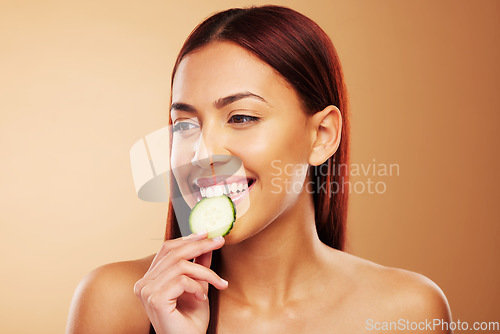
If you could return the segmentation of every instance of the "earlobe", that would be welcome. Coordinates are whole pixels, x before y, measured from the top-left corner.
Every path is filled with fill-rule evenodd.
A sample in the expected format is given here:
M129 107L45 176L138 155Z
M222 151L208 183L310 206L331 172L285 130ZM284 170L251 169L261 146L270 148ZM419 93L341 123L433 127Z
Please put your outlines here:
M337 150L340 144L342 124L342 116L339 109L333 105L329 105L323 110L318 112L312 116L312 129L314 134L311 153L309 159L309 164L316 166L320 165L333 155Z

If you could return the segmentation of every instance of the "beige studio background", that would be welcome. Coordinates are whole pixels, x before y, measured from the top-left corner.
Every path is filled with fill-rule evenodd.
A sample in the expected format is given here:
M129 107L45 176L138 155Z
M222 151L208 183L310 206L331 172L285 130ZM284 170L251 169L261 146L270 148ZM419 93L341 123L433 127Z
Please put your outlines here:
M212 12L234 6L266 3L262 1L82 1L4 1L0 1L0 199L1 303L0 333L63 333L72 293L82 277L96 266L111 262L139 258L155 252L162 243L167 204L141 202L134 191L129 159L130 146L145 135L167 124L170 72L179 47L195 25ZM316 20L331 36L343 64L351 103L352 123L352 164L399 164L399 176L354 176L351 182L382 182L387 187L382 194L352 193L349 217L349 252L381 264L416 271L433 279L447 294L455 321L500 321L500 270L498 265L500 226L498 207L500 181L497 130L500 123L498 100L500 69L500 1L474 1L309 1L274 1L291 7Z

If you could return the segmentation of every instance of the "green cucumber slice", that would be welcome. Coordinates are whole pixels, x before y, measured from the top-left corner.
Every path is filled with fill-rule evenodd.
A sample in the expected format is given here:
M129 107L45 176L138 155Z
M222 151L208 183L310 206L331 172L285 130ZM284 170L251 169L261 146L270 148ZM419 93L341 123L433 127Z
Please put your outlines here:
M204 198L193 207L189 217L189 224L190 230L194 233L198 233L204 231L208 232L208 238L213 238L219 236L225 236L230 232L236 219L236 209L232 200L226 195L207 198Z

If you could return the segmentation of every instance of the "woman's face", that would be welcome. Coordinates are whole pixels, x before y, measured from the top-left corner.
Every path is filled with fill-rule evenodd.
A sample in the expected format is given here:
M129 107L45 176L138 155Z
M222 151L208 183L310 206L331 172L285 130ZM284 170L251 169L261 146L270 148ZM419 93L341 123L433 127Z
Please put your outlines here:
M173 126L171 164L176 181L185 200L191 208L208 193L217 191L217 184L227 183L229 190L237 190L229 193L236 205L237 219L232 231L226 238L226 243L236 243L258 233L295 204L305 180L313 138L308 115L302 110L300 101L294 89L271 67L238 45L228 42L214 42L187 55L180 63L173 82L171 115Z

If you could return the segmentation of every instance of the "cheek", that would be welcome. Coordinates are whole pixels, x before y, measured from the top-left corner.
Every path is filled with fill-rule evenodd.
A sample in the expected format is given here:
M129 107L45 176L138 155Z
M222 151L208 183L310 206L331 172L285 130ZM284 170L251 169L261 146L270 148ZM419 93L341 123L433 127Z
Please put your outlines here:
M183 173L184 175L182 166L185 165L185 161L182 161L182 159L175 150L173 147L170 161L170 165L174 176L177 181L178 184L181 177Z
M186 154L186 150L182 146L178 145L173 145L176 143L173 143L172 148L170 160L170 164L173 174L178 185L181 191L185 190L189 188L186 181L192 166L191 165L191 160L192 156L190 154Z
M300 165L307 164L309 155L309 147L307 139L305 135L305 129L302 127L294 127L295 124L282 124L272 126L271 124L257 133L249 135L252 139L240 147L240 151L243 157L247 157L248 166L256 166L259 170L255 172L267 174L266 171L270 172L277 160L283 164Z
M253 140L234 146L239 148L238 152L233 152L244 159L244 164L247 169L254 173L260 180L261 186L267 193L282 195L289 192L295 193L300 192L300 188L304 183L307 174L309 151L308 141L306 137L304 127L295 125L305 123L295 120L289 123L283 122L275 122L278 124L270 124L259 131L248 136Z
M174 139L172 143L172 147L170 159L171 167L174 168L178 168L185 165L189 163L191 158L186 152L189 148L186 142Z

